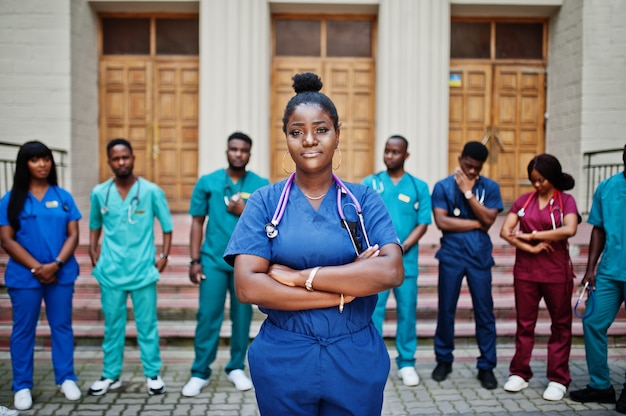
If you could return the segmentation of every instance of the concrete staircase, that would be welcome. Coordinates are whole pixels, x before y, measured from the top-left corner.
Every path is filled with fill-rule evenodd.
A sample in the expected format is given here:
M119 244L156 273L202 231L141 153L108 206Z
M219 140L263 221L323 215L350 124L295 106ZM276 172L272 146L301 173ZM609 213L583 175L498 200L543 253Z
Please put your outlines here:
M188 252L188 242L190 219L188 215L175 215L174 244L167 269L162 275L159 284L158 312L160 337L163 346L192 345L195 327L195 314L197 306L197 287L189 282L187 275L189 257ZM81 275L77 281L74 302L73 327L77 346L99 346L103 335L103 322L97 281L91 276L91 264L87 253L88 231L87 223L83 220L80 225L81 233L81 244L76 252L81 268ZM514 250L497 236L504 217L500 217L491 232L496 262L493 272L493 293L499 342L512 345L515 331L515 310L512 283L512 269L514 261ZM439 244L440 233L433 224L420 243L420 268L417 316L418 337L420 345L431 344L436 325L437 301L437 261L434 256ZM455 327L458 345L475 345L472 302L465 282L459 301ZM0 349L8 349L11 330L11 309L10 300L4 282L4 270L8 257L3 251L0 255ZM570 240L578 282L583 276L591 227L584 223L579 228L578 234ZM616 321L609 331L611 345L624 345L626 338L626 311L622 308ZM395 334L395 299L390 296L384 330L385 337L392 338ZM549 318L544 306L537 327L538 344L544 344L550 334ZM49 347L49 331L42 307L41 321L37 331L38 346ZM132 304L129 300L129 320L127 328L128 344L136 343L136 330L132 316ZM251 331L251 337L255 336L265 315L255 309ZM582 342L582 325L580 319L574 317L574 330L575 342ZM222 341L227 344L230 331L230 322L226 319L221 330ZM577 299L577 293L572 296L572 306ZM160 238L160 230L155 233Z

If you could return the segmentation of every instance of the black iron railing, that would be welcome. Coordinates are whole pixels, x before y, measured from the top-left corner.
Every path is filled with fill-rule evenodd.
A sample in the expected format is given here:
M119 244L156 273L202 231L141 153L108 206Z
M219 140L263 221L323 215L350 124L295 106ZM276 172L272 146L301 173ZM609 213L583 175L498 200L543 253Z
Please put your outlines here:
M4 195L13 186L13 178L15 170L15 162L17 153L21 145L12 143L0 142L0 196ZM50 148L52 152L57 168L57 173L59 185L65 188L67 167L67 158L68 154L65 150Z
M599 183L623 170L624 164L622 160L623 148L611 149L583 153L584 163L583 169L586 170L587 183L586 188L586 208L584 212L586 215L590 211L593 195Z

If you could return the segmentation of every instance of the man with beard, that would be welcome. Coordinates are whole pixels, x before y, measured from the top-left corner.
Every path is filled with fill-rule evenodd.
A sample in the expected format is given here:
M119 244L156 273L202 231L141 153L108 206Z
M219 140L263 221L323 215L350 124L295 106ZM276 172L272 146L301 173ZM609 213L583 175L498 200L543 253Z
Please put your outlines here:
M382 198L391 216L394 227L402 243L404 271L405 276L402 285L392 289L397 305L397 325L395 342L398 353L396 360L398 376L406 386L417 386L420 380L415 368L415 355L417 344L416 324L418 260L419 242L431 222L431 203L428 184L404 171L404 163L409 156L408 149L408 142L403 136L394 135L387 140L384 151L384 160L387 170L367 177L363 180L363 184L375 190ZM378 300L373 317L373 321L381 335L389 292L388 290L378 294Z
M189 212L192 217L190 237L190 259L189 278L193 284L199 284L199 299L196 330L194 340L195 358L191 368L191 377L182 390L182 395L189 397L197 396L204 387L208 385L212 371L210 367L216 357L219 341L220 330L224 316L224 307L227 291L230 299L230 318L232 322L230 345L231 358L225 368L228 380L239 390L249 390L254 386L244 372L244 364L249 342L249 334L252 311L251 305L239 303L235 293L233 268L222 259L226 246L249 197L256 189L269 184L268 180L246 170L250 157L252 142L250 137L240 132L235 132L228 137L226 154L229 168L219 170L201 177L194 187ZM208 219L202 243L203 226L207 215Z
M150 395L163 394L166 388L160 376L161 363L157 322L157 292L156 285L161 271L166 267L171 245L173 224L164 192L155 184L133 174L135 157L131 145L127 140L119 138L110 141L107 146L108 163L115 177L95 186L91 193L89 254L94 267L93 274L100 286L105 329L103 343L103 370L101 378L90 386L89 395L104 395L108 390L120 388L121 384L127 313L126 302L129 294L132 300L143 369L147 382L147 390ZM163 233L163 247L157 258L154 240L154 217L159 220ZM103 229L104 233L100 248L98 244Z

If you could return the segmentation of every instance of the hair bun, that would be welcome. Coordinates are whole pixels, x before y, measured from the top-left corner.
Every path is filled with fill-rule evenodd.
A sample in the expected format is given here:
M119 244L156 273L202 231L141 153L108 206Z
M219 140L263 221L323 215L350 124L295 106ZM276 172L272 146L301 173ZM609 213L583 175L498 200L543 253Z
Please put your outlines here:
M294 91L298 94L305 92L318 92L322 89L323 84L320 77L317 74L310 72L303 73L294 75L293 80L293 85Z

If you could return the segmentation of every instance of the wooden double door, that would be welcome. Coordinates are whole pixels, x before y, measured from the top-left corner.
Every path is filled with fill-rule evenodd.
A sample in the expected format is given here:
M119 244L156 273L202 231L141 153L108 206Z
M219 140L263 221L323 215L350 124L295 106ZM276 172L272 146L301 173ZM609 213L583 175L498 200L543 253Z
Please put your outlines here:
M198 174L198 103L199 81L198 38L198 23L196 15L162 16L105 16L101 17L101 34L99 80L99 116L100 179L105 180L113 175L107 163L106 145L112 139L119 137L129 140L136 156L134 173L154 182L165 191L171 211L186 212Z
M528 180L527 169L528 162L536 155L543 152L545 147L545 66L540 64L525 64L471 63L452 60L450 72L449 148L449 167L451 172L458 164L458 158L466 141L481 141L488 147L490 154L483 168L482 174L500 183L503 200L506 205L510 205L519 195L532 189Z

